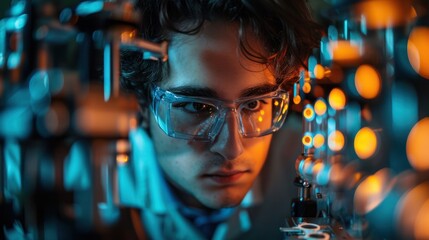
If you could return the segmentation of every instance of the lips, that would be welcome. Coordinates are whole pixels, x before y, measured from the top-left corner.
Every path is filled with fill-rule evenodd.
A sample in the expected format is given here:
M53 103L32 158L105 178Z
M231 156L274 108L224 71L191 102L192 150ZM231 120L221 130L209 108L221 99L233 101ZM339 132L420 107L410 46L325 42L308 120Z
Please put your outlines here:
M248 172L249 171L239 171L237 170L233 171L220 171L208 174L202 176L218 184L225 185L233 184L238 182L242 176Z

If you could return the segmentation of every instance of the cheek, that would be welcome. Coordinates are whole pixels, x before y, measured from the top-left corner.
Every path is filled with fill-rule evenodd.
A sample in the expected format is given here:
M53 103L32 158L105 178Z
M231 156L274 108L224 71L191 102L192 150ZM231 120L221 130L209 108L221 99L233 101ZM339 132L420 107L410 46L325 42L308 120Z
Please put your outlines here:
M246 150L247 148L249 152L250 151L259 156L267 154L271 142L272 136L271 134L266 136L254 138L249 138L249 139L245 144Z
M193 150L192 149L186 140L178 139L167 136L159 127L153 119L150 124L150 131L153 143L157 154L157 158L161 160L165 158L177 158L182 155L186 155L193 154Z
M158 162L163 170L168 175L173 178L183 178L187 175L189 176L194 175L191 173L197 173L199 168L201 167L198 160L200 159L201 154L196 148L191 145L185 140L173 138L168 136L160 129L155 121L151 121L150 128L152 139L157 157Z
M272 137L272 135L267 135L267 136L256 138L251 138L244 142L244 144L247 154L253 158L254 164L260 167L264 164L268 153Z

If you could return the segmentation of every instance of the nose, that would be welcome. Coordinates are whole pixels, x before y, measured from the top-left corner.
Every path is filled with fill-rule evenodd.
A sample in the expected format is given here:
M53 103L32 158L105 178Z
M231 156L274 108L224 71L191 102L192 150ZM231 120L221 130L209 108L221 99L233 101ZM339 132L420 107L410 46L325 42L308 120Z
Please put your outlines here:
M224 159L229 160L234 159L240 155L243 151L243 147L241 133L240 135L239 128L237 118L237 114L235 111L231 111L226 114L224 123L220 130L219 134L217 135L210 148L211 151L222 155Z

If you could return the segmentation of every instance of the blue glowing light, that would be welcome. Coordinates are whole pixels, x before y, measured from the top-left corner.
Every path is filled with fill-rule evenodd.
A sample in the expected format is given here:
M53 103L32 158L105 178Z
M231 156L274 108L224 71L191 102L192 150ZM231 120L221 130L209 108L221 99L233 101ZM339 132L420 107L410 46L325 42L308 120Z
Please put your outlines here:
M25 27L26 24L28 19L28 15L27 14L23 14L19 16L15 19L14 25L14 29L16 30L19 30Z
M49 94L49 77L46 71L36 71L38 72L34 73L29 82L29 91L31 96L33 100L38 100L43 98L47 95Z
M333 56L332 50L330 48L330 42L328 38L329 37L323 37L321 40L320 46L321 58L321 63L328 66L332 62Z
M367 33L367 26L365 14L364 16L362 13L361 17L360 28L362 29L360 29L362 33L366 35Z
M112 82L111 75L111 45L109 44L105 44L104 51L104 99L106 102L110 99L111 89L111 80Z
M333 132L337 129L337 125L335 119L333 118L329 118L328 121L328 135Z
M10 11L12 15L18 15L23 13L26 7L26 2L25 0L22 0L18 1L14 1L11 7Z
M311 77L314 77L314 69L317 64L317 60L314 56L310 56L308 60L308 67L310 74Z
M19 194L20 194L22 185L21 180L21 171L20 173L21 165L21 151L18 141L9 140L5 142L4 149L4 156L5 174L4 178L5 182L4 191L5 197L11 199Z
M394 33L392 28L387 28L385 32L386 49L388 53L392 56L394 53L395 44L394 39Z
M17 69L19 66L21 62L21 53L19 52L13 52L9 54L7 65L9 69Z
M349 39L349 33L348 24L348 20L346 20L348 19L344 20L344 36L343 36L345 40Z
M5 57L6 51L6 42L7 44L6 37L6 31L5 20L1 19L3 20L0 20L0 67L3 67L5 63L6 59L6 55Z
M393 132L397 137L404 136L408 136L408 133L417 121L418 119L418 101L415 89L410 85L404 82L397 81L393 84L392 89L392 114Z
M104 2L102 1L97 1L89 2L91 1L86 1L81 3L77 6L76 11L77 15L83 16L91 14L102 11L104 6Z
M24 138L28 137L32 129L31 125L32 113L28 107L13 107L15 108L10 108L3 110L0 114L0 136L10 137L15 138Z
M336 27L332 25L331 24L328 28L328 38L332 41L337 41L338 39L338 32Z
M83 190L91 188L91 177L90 170L88 165L90 161L88 151L85 144L81 142L75 142L71 148L70 153L64 162L64 185L65 189L70 190Z

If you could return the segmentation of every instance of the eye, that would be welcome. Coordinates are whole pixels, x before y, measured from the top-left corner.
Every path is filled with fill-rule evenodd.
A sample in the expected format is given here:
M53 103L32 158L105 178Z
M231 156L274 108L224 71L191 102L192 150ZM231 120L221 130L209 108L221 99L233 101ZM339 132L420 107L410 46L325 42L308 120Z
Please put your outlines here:
M264 100L251 100L253 101L249 101L243 104L243 108L250 111L255 111L259 110L262 106L261 105L267 102L263 101Z
M174 105L174 107L178 108L182 108L185 111L189 113L211 113L215 111L215 107L209 104L207 104L199 102L182 102L184 103L179 103Z

